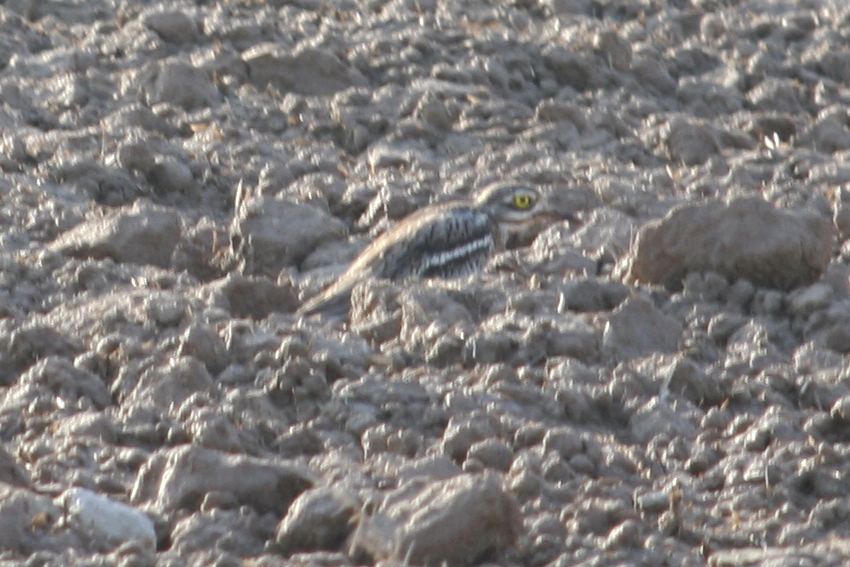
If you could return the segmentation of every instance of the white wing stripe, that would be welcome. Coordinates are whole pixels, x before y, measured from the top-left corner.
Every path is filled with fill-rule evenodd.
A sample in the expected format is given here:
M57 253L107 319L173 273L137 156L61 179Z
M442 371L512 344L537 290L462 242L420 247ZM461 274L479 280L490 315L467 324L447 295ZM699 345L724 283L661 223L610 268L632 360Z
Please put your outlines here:
M467 256L491 247L493 243L492 235L488 234L481 238L469 242L458 247L432 255L424 256L421 270L423 271L436 266L442 266L462 257Z

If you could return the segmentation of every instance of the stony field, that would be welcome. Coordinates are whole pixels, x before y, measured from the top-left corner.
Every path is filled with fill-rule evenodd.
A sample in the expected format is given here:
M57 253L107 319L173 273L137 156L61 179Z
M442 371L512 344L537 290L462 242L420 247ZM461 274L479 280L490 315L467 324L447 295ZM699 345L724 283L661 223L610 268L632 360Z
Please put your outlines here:
M168 567L385 566L841 566L850 563L850 118L850 6L841 0L269 0L173 2L110 0L9 0L0 8L0 565ZM411 212L507 178L538 187L582 222L561 222L493 257L483 273L459 281L363 282L353 290L350 322L296 316L299 304L331 283L366 244Z

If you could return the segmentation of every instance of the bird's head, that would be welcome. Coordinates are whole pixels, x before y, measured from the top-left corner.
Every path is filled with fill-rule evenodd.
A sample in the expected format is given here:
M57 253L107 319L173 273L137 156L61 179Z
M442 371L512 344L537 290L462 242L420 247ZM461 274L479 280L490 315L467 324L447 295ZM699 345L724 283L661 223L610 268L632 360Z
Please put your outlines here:
M578 219L570 213L559 210L539 191L519 182L497 182L483 188L475 197L476 206L487 213L498 225L502 245L510 248L529 245L539 232L551 223L566 220L577 223Z
M561 220L576 220L572 214L555 210L539 191L521 183L511 182L500 182L488 186L482 189L475 198L476 205L490 215L502 229L510 232L521 231L532 225L538 225Z

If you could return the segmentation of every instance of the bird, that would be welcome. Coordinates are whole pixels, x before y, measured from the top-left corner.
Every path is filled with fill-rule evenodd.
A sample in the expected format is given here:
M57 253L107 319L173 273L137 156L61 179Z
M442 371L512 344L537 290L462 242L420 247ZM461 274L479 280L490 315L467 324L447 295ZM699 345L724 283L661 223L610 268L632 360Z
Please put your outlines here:
M359 282L369 277L400 281L430 278L459 278L475 273L483 267L494 251L503 247L507 239L539 223L577 219L570 213L556 212L538 190L522 183L501 181L483 187L472 200L456 200L432 205L408 216L377 238L358 255L348 268L334 283L303 303L295 314L306 316L317 314L330 318L345 317L348 312L352 288Z

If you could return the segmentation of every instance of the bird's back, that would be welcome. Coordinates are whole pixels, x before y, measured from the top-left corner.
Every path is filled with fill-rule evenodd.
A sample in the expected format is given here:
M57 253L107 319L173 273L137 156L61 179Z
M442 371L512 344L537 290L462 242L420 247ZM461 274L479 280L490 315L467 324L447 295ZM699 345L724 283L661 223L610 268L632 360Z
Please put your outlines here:
M479 269L489 256L495 244L493 223L488 215L462 202L453 202L426 210L398 226L399 234L390 236L381 248L384 250L374 272L376 276L388 279L399 280L411 277L440 277L445 278L460 277Z
M347 309L351 288L359 281L369 276L399 281L414 277L418 278L437 277L448 278L461 277L477 271L487 260L496 245L497 231L491 218L485 213L462 201L432 206L411 215L380 236L363 251L340 278L325 290L305 303L298 312L307 315L319 312L339 314Z

